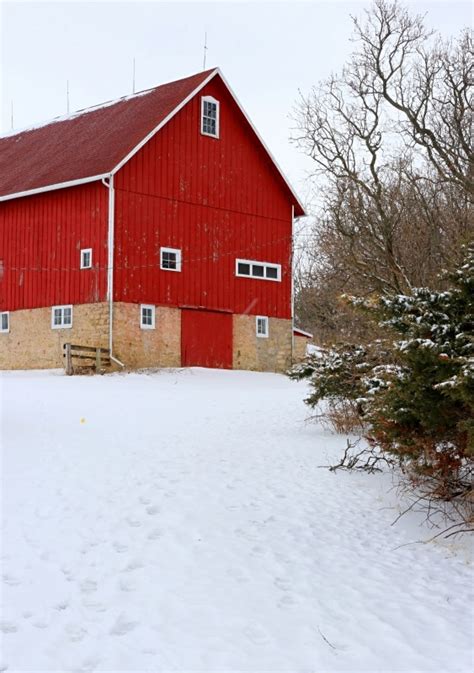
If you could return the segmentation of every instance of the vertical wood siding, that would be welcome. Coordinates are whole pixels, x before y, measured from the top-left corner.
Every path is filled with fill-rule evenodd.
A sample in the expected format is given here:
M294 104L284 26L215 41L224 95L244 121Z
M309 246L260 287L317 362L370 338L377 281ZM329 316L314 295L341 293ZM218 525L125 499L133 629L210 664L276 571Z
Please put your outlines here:
M261 314L284 318L291 317L291 197L287 187L220 79L216 77L125 165L116 176L115 300L221 309L239 313ZM243 258L282 264L282 282L235 277L235 258ZM200 108L202 95L211 95L220 101L220 139L200 135ZM161 246L182 249L182 273L159 270L159 251Z
M43 307L57 304L79 304L105 300L106 290L108 190L100 183L92 183L0 203L0 310L13 310ZM93 248L93 269L80 270L80 248Z

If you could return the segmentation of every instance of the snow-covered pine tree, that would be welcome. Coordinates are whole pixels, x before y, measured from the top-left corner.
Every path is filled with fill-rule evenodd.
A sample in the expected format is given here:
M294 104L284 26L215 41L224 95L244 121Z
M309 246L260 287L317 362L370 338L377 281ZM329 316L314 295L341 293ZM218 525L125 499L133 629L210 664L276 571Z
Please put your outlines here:
M458 494L459 489L469 488L458 475L466 473L465 467L474 457L474 245L467 246L464 263L457 271L449 275L450 287L442 292L418 287L411 296L401 295L381 298L376 309L369 309L381 318L381 325L399 334L401 338L395 342L400 368L387 386L375 397L369 413L372 441L385 450L415 461L417 470L438 480L439 495L448 498Z

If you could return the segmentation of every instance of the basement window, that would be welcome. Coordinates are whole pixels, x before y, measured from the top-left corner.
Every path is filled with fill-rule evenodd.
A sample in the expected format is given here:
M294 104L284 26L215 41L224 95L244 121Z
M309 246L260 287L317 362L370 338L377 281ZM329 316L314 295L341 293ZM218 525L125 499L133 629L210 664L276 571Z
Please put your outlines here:
M66 329L72 327L73 313L73 309L72 305L66 305L62 306L52 306L52 312L51 325L52 329Z
M160 250L160 268L164 270L180 272L181 270L181 250L179 249L168 248L162 247Z
M262 338L267 338L269 335L269 321L268 317L262 316L256 316L256 336Z
M0 332L3 333L8 333L10 330L9 312L3 312L1 313L0 314Z
M92 249L90 248L88 249L82 249L80 252L80 268L83 269L87 269L92 268Z
M201 134L209 136L219 138L219 101L209 96L201 97Z
M255 278L264 280L281 281L281 265L264 262L249 260L236 259L236 276Z
M155 306L142 304L140 307L140 325L141 329L155 329Z

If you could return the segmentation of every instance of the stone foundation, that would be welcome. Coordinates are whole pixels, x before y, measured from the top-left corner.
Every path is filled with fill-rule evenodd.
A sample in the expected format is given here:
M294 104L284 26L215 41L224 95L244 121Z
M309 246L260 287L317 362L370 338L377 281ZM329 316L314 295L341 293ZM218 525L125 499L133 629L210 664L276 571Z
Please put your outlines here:
M65 329L51 329L51 307L16 311L10 312L10 333L0 333L0 369L30 369L63 368L63 344L69 342L87 346L108 348L108 305L104 303L73 305L73 327Z
M292 327L291 320L269 318L269 336L265 338L256 337L256 317L252 315L233 315L233 368L246 370L284 372L291 366L292 356Z
M0 333L0 369L38 369L63 367L63 344L67 342L87 346L108 348L109 333L109 305L104 303L73 305L73 327L68 329L51 329L51 307L10 312L10 333ZM181 367L181 310L176 308L156 306L155 329L144 330L140 328L140 304L114 303L113 320L113 354L128 368ZM264 371L285 371L290 367L292 358L292 332L290 320L269 318L269 336L263 339L256 336L255 315L233 315L233 369Z
M296 364L296 362L300 362L306 357L306 353L307 345L311 342L308 338L303 336L299 336L295 334L294 336L293 355L293 360Z
M155 329L140 329L140 304L120 303L114 303L113 324L113 353L126 367L131 369L155 367L181 367L181 310L177 308L155 306Z

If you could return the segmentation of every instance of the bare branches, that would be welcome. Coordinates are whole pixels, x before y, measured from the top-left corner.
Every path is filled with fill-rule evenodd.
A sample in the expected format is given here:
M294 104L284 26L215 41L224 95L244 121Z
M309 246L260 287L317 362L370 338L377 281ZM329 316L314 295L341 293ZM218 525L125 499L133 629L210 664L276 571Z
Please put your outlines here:
M370 446L366 446L360 450L354 453L354 449L360 444L360 439L353 442L347 439L346 447L339 463L328 466L318 466L325 467L330 471L335 472L340 469L350 471L363 471L369 473L381 472L387 468L393 468L396 462L386 454Z
M314 178L318 186L320 216L313 238L306 246L298 287L320 312L332 323L337 323L337 296L349 290L360 295L400 293L411 293L413 287L434 283L439 270L457 264L460 246L473 236L472 204L474 171L472 144L473 117L472 92L473 47L471 34L466 30L457 41L445 43L424 27L423 17L413 15L396 2L376 0L362 21L354 17L354 54L339 75L334 75L301 97L295 113L296 130L293 141L314 160ZM315 318L304 323L312 331L321 329L322 322ZM301 315L311 312L299 300L296 307ZM316 297L311 295L310 288L315 288Z

